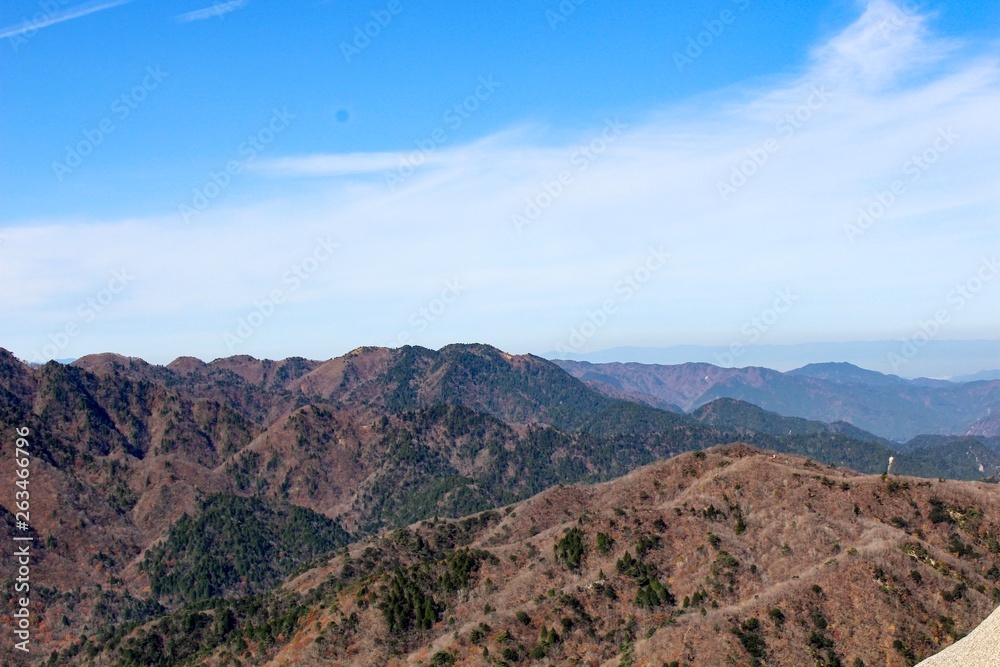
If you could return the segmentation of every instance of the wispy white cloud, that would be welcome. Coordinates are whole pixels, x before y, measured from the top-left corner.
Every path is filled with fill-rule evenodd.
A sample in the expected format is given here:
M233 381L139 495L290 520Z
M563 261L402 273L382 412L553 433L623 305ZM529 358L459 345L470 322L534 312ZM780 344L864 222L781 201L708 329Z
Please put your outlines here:
M325 154L278 158L257 164L252 168L278 176L338 176L377 173L395 168L399 162L408 156L405 152L370 152L366 153L338 154L333 155ZM441 161L437 155L431 158L432 163Z
M0 28L0 38L8 38L15 37L29 33L60 23L132 2L134 0L93 0L59 11L46 11L30 19L24 19L19 23L6 27Z
M220 18L229 13L246 5L247 0L230 0L226 2L216 4L206 8L185 13L177 16L177 20L184 22L189 22L209 19L218 17Z
M405 328L422 345L481 339L515 351L548 351L614 292L619 279L634 271L652 247L663 247L672 257L588 342L584 351L620 345L722 344L741 339L740 327L772 301L775 290L790 288L799 298L793 311L763 334L760 344L910 336L919 322L933 316L955 285L974 276L984 257L1000 252L1000 185L994 159L1000 151L1000 64L995 53L968 54L964 44L937 39L926 16L872 0L854 23L816 48L802 69L749 89L742 87L635 117L623 113L624 131L610 144L603 121L559 143L539 127L524 127L430 152L408 178L391 190L380 173L395 172L401 159L415 164L411 151L294 156L259 161L189 226L175 212L153 219L102 222L38 221L7 228L0 266L0 316L15 352L27 354L118 266L135 267L136 280L105 318L74 340L65 357L105 348L145 356L194 354L209 358L229 354L221 336L306 255L319 235L330 234L341 248L240 350L259 356L329 356L360 344L389 343ZM990 284L953 316L940 338L994 338L1000 284ZM440 319L417 331L407 320L454 276L469 287ZM899 181L902 189L853 242L844 229ZM242 189L267 191L253 206L226 206L226 198ZM533 202L540 211L519 234L512 221ZM741 172L745 177L724 196L719 189Z
M498 155L513 150L520 150L519 146L529 138L530 128L520 127L503 131L462 146L443 148L433 142L428 143L429 148L416 148L402 151L364 152L341 154L316 154L301 156L289 156L267 159L252 164L251 169L276 177L315 177L384 174L388 172L397 172L402 167L422 171L438 166L448 166L453 167L484 159L493 159Z

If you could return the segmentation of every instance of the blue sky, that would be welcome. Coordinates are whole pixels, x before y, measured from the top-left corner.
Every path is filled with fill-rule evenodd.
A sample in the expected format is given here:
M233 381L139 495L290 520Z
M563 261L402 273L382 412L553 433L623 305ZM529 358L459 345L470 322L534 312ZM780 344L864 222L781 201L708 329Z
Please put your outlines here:
M996 3L787 2L780 0L658 3L556 2L475 3L465 7L398 1L297 3L16 0L4 4L0 34L0 344L29 361L112 350L164 363L179 355L329 358L363 344L487 342L512 351L585 353L620 346L755 346L831 341L898 340L909 370L918 368L925 339L996 339L1000 284L996 274L1000 74L997 57L1000 12Z

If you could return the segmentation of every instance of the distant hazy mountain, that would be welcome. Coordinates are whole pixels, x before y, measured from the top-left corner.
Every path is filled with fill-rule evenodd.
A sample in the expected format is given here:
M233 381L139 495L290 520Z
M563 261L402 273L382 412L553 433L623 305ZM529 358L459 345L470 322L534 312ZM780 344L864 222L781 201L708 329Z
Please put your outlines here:
M960 374L972 374L995 368L1000 357L1000 340L933 340L912 353L903 354L903 343L895 340L844 342L775 345L756 344L743 347L735 357L727 346L708 346L686 345L663 347L620 347L583 354L561 353L552 352L542 355L547 358L586 361L593 363L632 362L652 364L675 365L687 362L699 362L728 367L760 366L785 371L823 360L844 360L860 367L910 378L919 377L950 377ZM890 355L897 355L903 360L894 367Z
M970 426L967 432L968 435L976 435L990 437L1000 436L1000 411L993 411Z
M1000 370L987 370L971 374L954 377L949 379L956 382L963 382L986 381L1000 380Z
M861 368L846 362L828 362L824 363L812 363L802 367L788 371L788 374L821 379L844 384L860 384L876 386L889 386L905 384L905 380L896 375L889 375Z
M694 410L690 415L703 423L725 431L734 433L742 437L756 433L764 433L774 436L797 435L824 433L845 435L861 441L876 442L892 447L897 447L896 443L863 430L845 422L828 423L795 417L786 417L763 409L758 406L737 399L719 398Z
M970 477L985 477L1000 467L1000 437L932 435L920 435L904 443L893 442L844 422L829 423L783 416L737 399L719 398L692 411L691 416L704 424L730 434L732 439L738 439L769 450L807 455L817 460L846 466L856 470L871 472L885 471L891 456L894 460L891 470L895 473L932 477L936 476L969 478L967 470L977 471Z
M727 368L701 363L670 365L623 363L592 364L585 362L555 360L557 364L600 391L614 385L616 394L630 394L639 400L648 395L656 400L651 405L674 404L688 411L719 398L739 399L780 414L831 423L843 421L882 437L902 442L920 434L998 435L995 415L1000 407L1000 381L960 383L922 378L909 380L868 370L846 363L813 363L784 373L762 367Z

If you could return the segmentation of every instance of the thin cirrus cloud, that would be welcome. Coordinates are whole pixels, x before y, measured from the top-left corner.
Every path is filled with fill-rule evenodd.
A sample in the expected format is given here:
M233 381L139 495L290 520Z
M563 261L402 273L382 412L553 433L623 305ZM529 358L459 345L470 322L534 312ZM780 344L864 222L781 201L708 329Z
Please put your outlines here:
M181 22L190 22L224 17L225 15L245 6L248 0L229 0L228 2L218 3L206 8L185 13L177 16L176 19Z
M437 150L437 145L432 143L433 149L417 148L397 151L363 152L340 154L314 154L303 156L289 156L265 160L248 165L255 171L274 177L315 177L361 175L382 175L382 180L394 187L420 172L432 170L436 167L468 165L471 161L493 160L499 153L520 150L519 145L532 128L523 125L478 140L458 148Z
M422 156L412 151L282 156L260 161L230 188L266 191L255 203L237 206L220 197L186 226L174 210L150 219L28 222L8 229L3 252L45 262L47 281L36 281L29 263L0 263L0 286L18 285L18 293L0 300L0 314L15 353L27 357L73 316L73 306L99 289L115 268L133 269L137 278L99 321L89 325L59 356L111 349L167 362L179 354L330 357L359 345L407 341L434 347L453 341L485 341L513 351L547 352L560 345L610 298L617 310L578 352L621 346L746 343L741 328L770 305L780 289L796 294L795 306L759 338L758 344L905 338L942 308L950 318L939 338L989 337L1000 301L1000 275L959 310L948 299L950 289L980 272L983 260L1000 252L1000 190L994 160L1000 149L1000 69L996 55L934 36L928 16L904 11L885 0L872 0L854 23L817 46L803 70L639 114L624 109L617 130L599 121L569 141L554 142L545 127L526 125ZM284 289L284 301L252 336L232 351L222 340L273 289ZM311 252L323 234L340 247L299 289L287 290L282 276ZM627 299L616 289L655 249L671 258ZM463 286L459 297L434 321L415 316L455 278ZM876 214L859 226L862 209Z
M395 169L408 155L404 152L362 152L349 154L321 154L297 157L276 158L257 165L251 165L254 169L280 176L338 176L377 173ZM431 156L430 163L440 162L438 156Z
M11 38L27 34L53 25L89 15L98 12L133 2L133 0L93 0L60 11L46 12L33 19L25 19L18 23L0 29L0 38Z

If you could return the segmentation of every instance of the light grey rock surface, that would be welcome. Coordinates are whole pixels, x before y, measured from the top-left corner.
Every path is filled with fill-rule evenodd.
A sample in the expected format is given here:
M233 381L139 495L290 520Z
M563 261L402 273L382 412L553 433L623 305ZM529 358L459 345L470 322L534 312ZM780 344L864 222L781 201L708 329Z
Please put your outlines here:
M1000 608L998 608L968 635L943 651L919 663L916 667L1000 667Z

